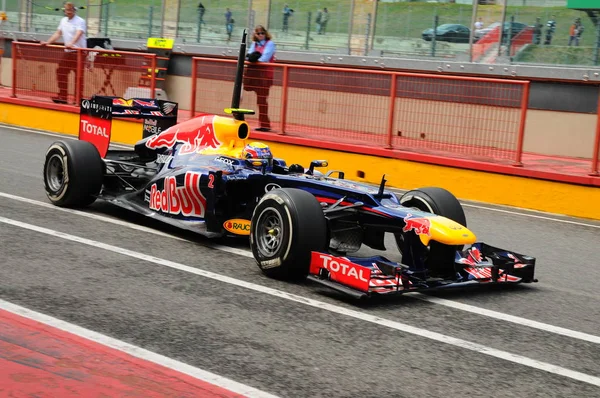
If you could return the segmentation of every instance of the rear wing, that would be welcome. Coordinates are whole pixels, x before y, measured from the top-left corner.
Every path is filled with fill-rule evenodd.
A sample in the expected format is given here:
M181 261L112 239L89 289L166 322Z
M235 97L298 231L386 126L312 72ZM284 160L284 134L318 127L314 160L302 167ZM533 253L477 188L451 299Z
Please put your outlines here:
M176 124L177 120L178 106L176 102L154 99L138 98L126 99L118 97L94 95L89 99L82 99L80 105L79 139L90 142L95 145L102 157L106 155L110 141L113 118L124 118L143 119L143 125L142 138L157 134Z

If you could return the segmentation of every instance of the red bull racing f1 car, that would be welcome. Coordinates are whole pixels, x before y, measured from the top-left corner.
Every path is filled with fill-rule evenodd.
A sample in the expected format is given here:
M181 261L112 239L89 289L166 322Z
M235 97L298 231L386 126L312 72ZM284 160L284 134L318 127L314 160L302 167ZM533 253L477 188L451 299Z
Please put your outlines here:
M96 96L81 102L80 141L57 141L47 150L44 168L45 190L50 201L59 206L86 206L99 199L209 237L233 235L249 238L250 246L259 268L268 276L283 279L305 278L356 297L495 284L510 284L534 282L535 258L481 243L468 228L462 206L451 193L441 188L424 188L410 191L400 196L385 187L385 177L378 186L351 181L338 171L320 172L316 169L329 166L325 160L315 160L305 167L273 157L267 145L250 141L250 128L243 115L254 112L239 108L245 49L245 34L240 50L231 108L224 110L232 116L204 115L176 124L177 103L152 99L126 99ZM130 150L109 150L112 117L134 117L144 119L144 137ZM385 235L394 237L389 251L395 251L401 260L393 261L381 255L350 256L365 247L381 251L386 249Z

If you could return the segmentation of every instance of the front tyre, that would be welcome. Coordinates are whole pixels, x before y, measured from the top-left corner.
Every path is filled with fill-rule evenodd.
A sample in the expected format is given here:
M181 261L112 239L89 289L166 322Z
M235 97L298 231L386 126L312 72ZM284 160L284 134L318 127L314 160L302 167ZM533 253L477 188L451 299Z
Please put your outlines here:
M43 172L46 195L53 204L63 207L81 207L86 206L94 202L102 187L104 170L104 163L95 146L89 142L81 141L57 141L50 146L46 153Z
M275 278L291 280L305 278L309 271L311 251L324 251L327 246L327 224L321 206L313 195L301 189L283 188L271 191L263 196L253 212L251 226L250 243L253 254L259 267L265 275Z
M462 206L453 194L443 188L435 187L427 187L409 191L400 198L400 202L403 206L408 207L415 208L422 211L439 215L455 221L465 227L467 226L466 218ZM412 254L422 257L422 262L432 275L439 276L449 276L454 274L454 264L456 251L462 249L461 247L447 245L434 241L430 241L429 246L425 247L416 236L408 237L403 233L397 233L395 237L399 250L404 256L403 249L407 248L405 239L410 239L410 248L413 252Z

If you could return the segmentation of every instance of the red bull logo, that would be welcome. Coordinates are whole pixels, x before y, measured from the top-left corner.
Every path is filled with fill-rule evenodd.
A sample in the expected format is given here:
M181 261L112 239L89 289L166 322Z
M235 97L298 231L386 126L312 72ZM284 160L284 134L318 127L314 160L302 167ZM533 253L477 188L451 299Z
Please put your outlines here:
M185 123L171 127L158 135L152 137L146 141L146 146L151 149L166 148L172 148L177 144L183 144L178 153L183 155L195 153L202 149L211 148L217 148L221 146L221 142L216 137L213 123L214 115L210 115L196 119L192 119L193 124Z
M190 172L185 174L184 186L177 186L175 177L166 177L164 180L164 190L158 190L156 183L152 185L150 192L149 208L153 210L169 214L176 215L203 217L205 212L206 204L206 200L200 191L200 173Z
M130 107L133 106L133 101L132 99L128 100L126 100L122 98L113 98L113 105L118 106L126 107Z
M414 231L418 235L424 235L431 236L430 229L431 223L429 219L422 217L413 217L412 214L408 214L404 219L405 224L403 228L403 232Z

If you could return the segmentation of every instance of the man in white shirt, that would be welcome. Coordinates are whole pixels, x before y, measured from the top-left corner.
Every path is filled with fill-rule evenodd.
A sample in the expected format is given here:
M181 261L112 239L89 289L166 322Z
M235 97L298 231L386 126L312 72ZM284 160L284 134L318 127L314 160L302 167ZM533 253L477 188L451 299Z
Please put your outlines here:
M478 30L483 29L484 25L482 18L480 17L478 21L477 22L476 21L474 26L476 30Z
M58 97L53 98L54 103L67 103L68 99L68 83L69 73L77 68L77 53L76 48L87 48L87 42L85 34L86 30L86 24L84 19L76 15L76 8L72 2L64 2L64 9L65 16L61 20L58 28L47 41L40 43L43 45L52 44L62 36L64 41L65 49L63 56L59 62L57 70L57 79L59 90Z

